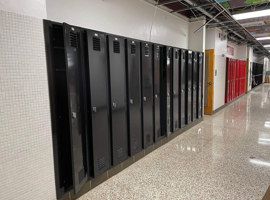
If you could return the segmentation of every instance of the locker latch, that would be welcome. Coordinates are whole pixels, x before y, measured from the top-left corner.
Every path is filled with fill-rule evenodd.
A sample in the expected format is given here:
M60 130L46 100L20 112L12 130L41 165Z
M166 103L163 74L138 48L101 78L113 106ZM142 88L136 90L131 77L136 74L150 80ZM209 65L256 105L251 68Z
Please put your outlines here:
M157 93L155 96L156 100L158 97Z
M193 87L194 92L196 89L196 87Z
M130 104L133 104L133 99L130 99Z
M146 97L143 97L143 100L146 101Z
M116 103L111 104L113 105L113 108L116 108Z
M76 118L76 113L74 112L72 112L72 118Z
M168 98L170 95L170 93L167 93Z
M182 93L185 91L182 89L181 92Z
M176 93L174 90L173 94L175 95Z
M95 107L93 107L93 112L97 113L95 112L97 112L97 108Z

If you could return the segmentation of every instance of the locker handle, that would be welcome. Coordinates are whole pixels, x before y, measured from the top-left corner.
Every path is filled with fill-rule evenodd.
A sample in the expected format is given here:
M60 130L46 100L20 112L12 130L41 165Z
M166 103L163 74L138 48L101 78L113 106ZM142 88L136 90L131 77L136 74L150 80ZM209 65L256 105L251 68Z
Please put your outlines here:
M188 88L188 91L190 91L190 88Z
M167 93L168 98L170 95L170 93Z
M193 87L194 92L196 89L196 87Z
M143 97L143 100L146 101L146 97Z
M116 103L114 103L112 104L113 108L116 108Z
M76 118L76 113L74 112L72 112L72 118Z
M97 113L95 112L97 112L97 108L95 107L93 107L93 112Z
M130 104L133 104L133 99L130 99Z
M185 91L182 89L181 92L182 93Z
M156 100L158 97L157 93L155 96Z
M174 90L173 94L175 95L176 93Z

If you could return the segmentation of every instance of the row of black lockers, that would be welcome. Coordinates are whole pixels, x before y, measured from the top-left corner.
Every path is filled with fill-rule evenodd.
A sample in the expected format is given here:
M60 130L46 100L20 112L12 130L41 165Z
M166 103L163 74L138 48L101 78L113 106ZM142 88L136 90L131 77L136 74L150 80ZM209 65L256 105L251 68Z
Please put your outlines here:
M202 86L203 72L203 53L190 51L136 40L85 29L64 24L59 24L44 20L48 67L52 121L57 192L59 196L73 187L76 194L89 178L96 177L119 163L141 151L162 138L176 131L197 118L202 117L202 102L203 90Z
M261 84L263 79L263 64L256 63L252 63L252 88L253 88Z

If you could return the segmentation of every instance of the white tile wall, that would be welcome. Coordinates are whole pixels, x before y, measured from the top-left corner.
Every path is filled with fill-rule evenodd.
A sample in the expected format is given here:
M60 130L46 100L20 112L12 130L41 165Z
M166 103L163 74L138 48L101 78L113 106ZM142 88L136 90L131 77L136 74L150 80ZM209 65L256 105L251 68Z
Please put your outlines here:
M0 199L7 200L11 199L22 200L51 200L56 199L54 176L52 138L51 131L49 102L45 53L43 26L42 20L9 12L0 11Z

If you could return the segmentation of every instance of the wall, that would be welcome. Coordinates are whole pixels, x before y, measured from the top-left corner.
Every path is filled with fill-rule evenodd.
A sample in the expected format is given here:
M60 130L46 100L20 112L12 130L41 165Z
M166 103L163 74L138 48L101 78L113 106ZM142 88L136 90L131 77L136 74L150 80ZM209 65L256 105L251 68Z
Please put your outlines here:
M0 0L0 10L17 13L42 19L46 19L47 17L46 4L46 0Z
M175 46L183 48L188 48L189 28L189 23L150 4L139 0L115 0L111 1L105 0L104 1L98 0L54 0L47 0L47 15L49 20L61 22L66 22L75 25L87 28L125 36L142 40L155 42L163 44ZM152 27L151 39L150 35L151 25ZM156 8L156 14L154 13Z
M204 52L205 50L205 38L204 40L206 33L206 29L204 25L198 32L197 30L207 21L205 19L201 19L203 20L192 22L190 22L189 27L189 49L195 51L199 51ZM196 30L197 32L195 33Z
M49 200L56 199L55 186L51 128L46 65L45 54L45 49L43 33L43 24L41 19L17 14L4 11L0 11L0 55L0 72L0 131L1 135L0 140L0 187L1 199L6 200L16 199L25 200L37 199L40 200Z
M234 52L235 52L233 56L226 53L227 57L236 59L245 60L247 59L247 45L242 45L240 46L233 43L229 41L228 41L227 45L232 47L234 48Z

